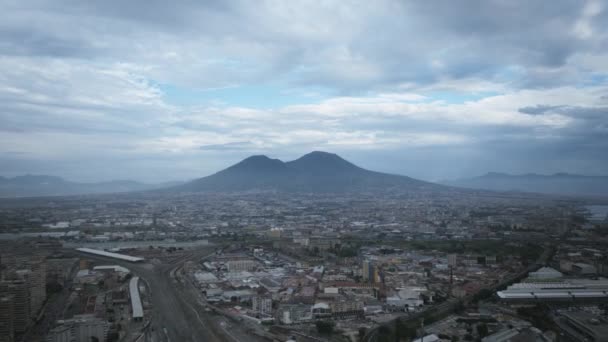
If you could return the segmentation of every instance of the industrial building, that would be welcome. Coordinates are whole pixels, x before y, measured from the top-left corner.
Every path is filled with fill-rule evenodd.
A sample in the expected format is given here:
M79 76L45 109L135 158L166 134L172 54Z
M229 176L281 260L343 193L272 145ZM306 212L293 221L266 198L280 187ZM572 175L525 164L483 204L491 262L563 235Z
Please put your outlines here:
M8 295L4 296L0 296L0 342L14 342L13 312L14 308L13 301L13 295Z
M126 274L130 273L130 270L126 268L119 265L99 265L101 266L96 266L92 269L95 271L108 271Z
M523 341L548 342L552 341L543 332L538 329L534 327L516 327L500 331L485 337L480 341L485 342L500 342Z
M562 279L558 281L538 282L524 282L511 285L506 290L497 292L497 296L502 300L506 301L533 302L543 301L562 302L591 302L608 301L608 279L588 280L590 279Z
M529 280L553 279L559 279L563 277L562 273L550 267L543 267L538 270L534 272L530 272L528 275Z
M28 269L20 269L15 272L18 278L24 280L27 284L29 292L30 310L30 315L33 316L37 315L46 299L46 278L47 274L46 267L46 263L42 262L31 263Z
M59 321L60 324L52 329L48 334L46 340L47 342L84 341L91 341L95 340L100 341L106 341L109 328L109 323L91 314L85 314L81 315L76 315L71 319L63 320Z
M248 259L238 259L236 260L231 260L226 263L229 272L251 271L255 269L256 265L255 261Z
M12 296L12 326L14 330L14 333L22 333L26 331L31 321L30 308L30 297L28 283L22 280L12 280L0 281L0 294L4 296Z
M263 296L256 296L252 298L252 310L257 313L264 315L270 315L272 312L272 299L271 297Z
M134 320L142 320L144 315L143 310L142 302L140 296L138 282L139 284L139 277L133 277L130 281L129 286L129 290L131 302L132 310L132 316Z

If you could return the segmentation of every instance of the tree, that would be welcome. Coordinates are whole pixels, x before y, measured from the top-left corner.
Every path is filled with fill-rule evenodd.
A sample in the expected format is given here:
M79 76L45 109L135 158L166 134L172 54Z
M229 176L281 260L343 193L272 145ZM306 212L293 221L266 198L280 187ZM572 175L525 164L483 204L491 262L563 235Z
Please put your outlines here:
M329 335L333 333L334 326L335 326L334 322L330 321L322 321L320 320L315 323L317 330L317 332L321 334L325 334Z
M486 324L485 323L481 323L476 326L477 332L479 336L480 337L482 338L488 335L488 328Z
M487 289L484 288L474 295L473 300L475 302L477 302L481 300L487 299L493 296L494 293L491 290Z
M367 328L365 327L360 327L358 330L358 332L359 340L363 340L363 339L365 336L367 332Z
M112 332L108 333L107 341L110 342L114 342L119 341L120 338L118 332Z
M390 329L386 326L385 325L381 325L378 329L378 337L377 341L380 342L388 342L390 341L391 333Z
M462 301L462 299L455 304L455 308L454 309L455 313L462 313L465 309L465 307Z
M63 286L56 281L53 281L46 284L46 289L47 293L51 294L54 293L58 293L62 291L63 290Z
M395 333L396 337L395 341L399 341L401 339L411 340L412 339L416 336L416 330L409 327L401 320L397 319L395 323Z

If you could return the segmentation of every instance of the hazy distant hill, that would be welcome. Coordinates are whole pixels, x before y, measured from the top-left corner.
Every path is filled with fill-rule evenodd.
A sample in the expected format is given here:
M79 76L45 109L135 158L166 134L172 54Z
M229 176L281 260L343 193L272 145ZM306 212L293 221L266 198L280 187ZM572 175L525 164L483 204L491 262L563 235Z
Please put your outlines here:
M126 180L119 180L95 183L80 183L68 181L60 177L44 175L25 175L12 178L0 177L0 197L22 197L51 196L106 193L125 192L148 190L177 185L177 183L168 183L152 185Z
M441 189L443 186L414 179L409 177L376 172L363 169L343 159L335 154L323 152L312 152L294 161L286 162L276 159L272 159L262 155L249 157L238 163L212 175L189 182L170 189L174 191L194 192L209 191L218 192L259 190L282 191L321 192L340 192L386 190L404 190Z
M608 196L608 176L586 176L563 173L559 173L551 175L527 174L521 175L512 175L492 172L485 175L473 178L448 181L443 182L444 184L477 189L482 189L504 191L513 191L532 192L554 194Z

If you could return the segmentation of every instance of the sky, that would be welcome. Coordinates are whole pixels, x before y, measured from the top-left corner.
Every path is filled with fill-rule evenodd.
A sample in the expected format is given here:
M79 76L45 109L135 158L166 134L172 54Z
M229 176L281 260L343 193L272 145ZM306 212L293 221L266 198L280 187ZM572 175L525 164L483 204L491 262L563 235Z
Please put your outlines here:
M178 1L134 0L126 1L0 0L0 175L50 174L78 181L129 179L151 182L191 179L214 173L250 155L262 154L288 161L314 150L333 152L365 168L431 180L471 177L491 171L514 173L573 173L608 176L608 2L595 0L363 1Z

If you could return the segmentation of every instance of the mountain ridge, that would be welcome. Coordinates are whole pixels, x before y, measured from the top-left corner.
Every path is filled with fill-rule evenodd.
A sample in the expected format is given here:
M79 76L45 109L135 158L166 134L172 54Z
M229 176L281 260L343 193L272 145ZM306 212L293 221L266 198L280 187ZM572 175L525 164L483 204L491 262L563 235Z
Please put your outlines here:
M447 185L475 189L479 189L497 191L507 191L530 192L565 195L579 195L608 196L608 176L591 176L561 172L547 175L533 173L519 174L512 174L496 172L489 172L483 175L475 177L443 181L441 183Z
M388 190L398 188L414 190L425 188L439 188L443 186L415 179L405 176L382 173L364 169L344 159L336 154L319 151L313 151L294 160L285 162L278 159L272 159L264 155L251 156L225 169L206 177L199 178L174 188L168 189L169 191L190 192L224 192L262 190L266 191L309 192L341 192L383 190Z
M608 176L598 175L590 175L576 174L564 172L558 172L551 174L528 173L520 174L513 174L501 172L488 172L480 176L469 178L464 178L467 179L477 178L500 177L555 177L568 177L577 178L581 177L586 178L604 178Z
M87 183L70 181L58 176L35 174L26 174L13 177L6 177L0 176L0 197L5 198L28 197L76 195L114 193L151 190L160 188L173 186L182 182L169 182L157 184L150 184L129 180L115 180Z

